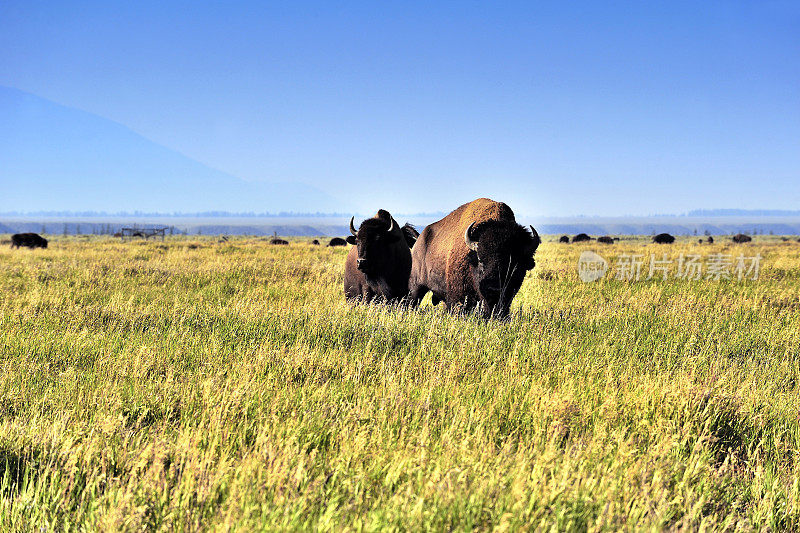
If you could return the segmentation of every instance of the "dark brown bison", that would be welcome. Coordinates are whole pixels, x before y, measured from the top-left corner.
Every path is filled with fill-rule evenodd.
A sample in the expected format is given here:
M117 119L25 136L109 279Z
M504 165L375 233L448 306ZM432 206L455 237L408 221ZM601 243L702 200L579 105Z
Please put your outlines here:
M272 238L269 242L269 244L274 245L288 245L289 243L288 241L275 237L277 238Z
M348 242L344 239L339 237L333 237L329 242L327 246L333 247L336 246L346 246Z
M565 235L562 235L559 239L559 243L567 243L567 245L570 241L570 240L569 236Z
M528 270L535 266L534 255L541 241L537 232L531 227L532 233L517 223L510 207L503 203L481 198L461 206L442 219L426 227L412 248L413 264L409 284L409 297L412 304L418 304L428 291L432 291L434 304L444 301L448 309L470 311L477 308L486 317L493 316L504 317L508 315L512 300L518 291Z
M22 233L12 235L11 242L11 248L19 248L23 246L33 249L34 248L48 248L48 240L35 233Z
M751 242L751 237L747 235L739 233L740 234L737 234L732 237L732 241L735 243L740 243Z
M713 236L708 236L707 241L705 241L709 244L713 244L714 242Z
M585 233L579 233L572 238L572 243L579 242L584 242L591 241L593 237L591 237Z
M310 244L317 246L321 245L320 244L320 241L317 239L313 239Z
M652 237L652 242L659 244L671 244L675 242L675 237L667 233L661 233Z
M615 241L613 237L607 236L602 236L597 239L597 242L607 244L614 244Z
M407 295L409 274L411 269L411 249L418 235L415 229L407 224L401 228L387 210L380 209L374 217L364 220L356 231L353 217L350 222L350 230L352 235L347 238L348 243L354 245L349 251L345 262L344 291L346 298L359 298L367 302L379 296L389 301L398 301Z

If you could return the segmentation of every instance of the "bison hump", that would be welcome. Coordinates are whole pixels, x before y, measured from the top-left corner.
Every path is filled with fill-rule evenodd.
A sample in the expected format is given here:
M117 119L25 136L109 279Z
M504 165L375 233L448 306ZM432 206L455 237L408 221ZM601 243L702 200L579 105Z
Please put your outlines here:
M457 210L462 210L459 219L459 227L464 229L474 222L476 227L485 222L505 220L515 221L514 213L508 205L504 203L485 198L479 198L462 206Z

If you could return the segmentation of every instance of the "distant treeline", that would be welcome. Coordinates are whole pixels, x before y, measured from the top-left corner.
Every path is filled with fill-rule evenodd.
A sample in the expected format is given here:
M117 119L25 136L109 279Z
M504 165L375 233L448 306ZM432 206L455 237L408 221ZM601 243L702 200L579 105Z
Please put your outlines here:
M800 216L800 210L779 210L759 209L755 210L735 209L700 209L689 211L686 216L707 217L749 216L759 217L766 216Z
M52 211L18 212L14 211L1 213L0 216L9 217L62 217L66 218L87 217L127 217L150 218L291 218L340 218L349 217L357 213L292 212L284 212L270 213L215 211L210 211L187 213L178 212L168 213L135 211L131 212L125 211L116 212L94 211ZM421 213L406 214L403 216L437 217L445 216L443 212Z

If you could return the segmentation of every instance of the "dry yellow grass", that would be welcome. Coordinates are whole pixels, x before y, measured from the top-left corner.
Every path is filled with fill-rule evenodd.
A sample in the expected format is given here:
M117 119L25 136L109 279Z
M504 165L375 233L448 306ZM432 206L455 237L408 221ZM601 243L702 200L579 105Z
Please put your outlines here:
M53 238L49 250L0 250L0 528L7 530L125 530L276 529L299 530L473 529L578 530L661 529L797 529L800 525L798 448L800 312L800 245L764 238L748 245L700 246L687 240L665 248L634 239L613 246L544 244L506 323L452 316L428 305L416 312L382 306L351 306L342 301L341 280L345 249L317 248L299 242L276 248L256 239L119 243L105 238ZM579 252L591 248L611 259L623 253L755 252L764 257L758 281L578 281L576 265Z

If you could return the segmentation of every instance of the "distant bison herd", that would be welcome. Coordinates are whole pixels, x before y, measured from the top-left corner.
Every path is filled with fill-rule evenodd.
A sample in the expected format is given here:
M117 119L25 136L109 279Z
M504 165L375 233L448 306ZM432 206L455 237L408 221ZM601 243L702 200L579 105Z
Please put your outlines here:
M510 206L483 197L461 206L440 220L425 227L421 234L408 222L401 227L388 211L381 209L374 216L362 221L356 228L354 216L350 221L350 236L346 238L334 237L326 244L330 247L352 245L345 258L344 293L346 298L368 302L378 298L387 302L402 302L416 307L428 292L432 293L433 305L443 302L448 310L476 311L485 317L504 317L508 315L511 303L521 286L527 272L535 267L535 254L542 241L536 229L518 224ZM35 233L18 233L11 236L11 248L48 248L48 240ZM558 242L564 244L590 242L612 245L620 239L606 235L595 238L585 233L578 233L571 238L567 235L560 236ZM673 244L677 239L668 233L658 233L651 238L657 244ZM752 242L751 236L740 233L732 236L732 242L738 244ZM273 236L268 242L272 245L289 245L287 240ZM313 239L310 245L321 246L319 239ZM714 238L709 235L704 242L714 244Z

